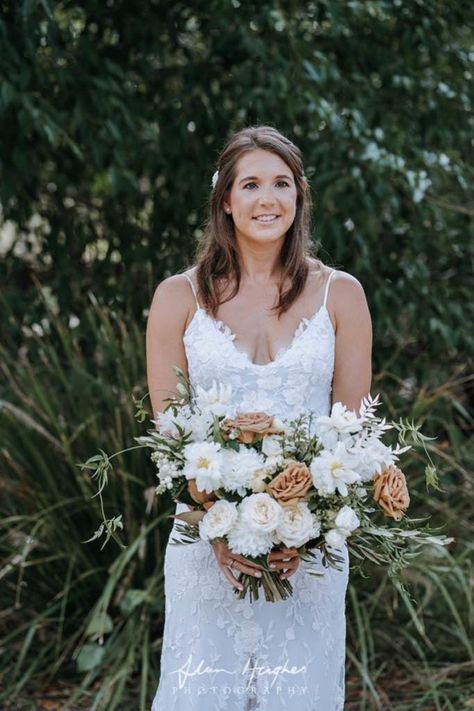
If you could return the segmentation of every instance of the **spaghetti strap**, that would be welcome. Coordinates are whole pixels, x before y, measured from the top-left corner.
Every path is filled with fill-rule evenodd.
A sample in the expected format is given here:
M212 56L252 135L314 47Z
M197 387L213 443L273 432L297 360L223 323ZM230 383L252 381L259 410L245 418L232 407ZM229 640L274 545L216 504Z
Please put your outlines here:
M331 279L336 271L337 270L333 269L327 280L324 296L323 306L326 306L327 299L329 287Z
M193 294L198 308L201 308L198 300L195 286L193 281L190 276L186 273L184 273L184 275L188 281L190 283Z

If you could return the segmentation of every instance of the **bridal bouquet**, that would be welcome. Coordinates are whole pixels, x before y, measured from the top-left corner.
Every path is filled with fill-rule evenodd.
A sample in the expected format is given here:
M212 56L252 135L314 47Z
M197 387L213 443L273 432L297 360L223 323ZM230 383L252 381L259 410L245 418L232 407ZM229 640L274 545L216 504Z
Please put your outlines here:
M233 389L228 385L214 382L209 391L199 387L194 392L181 370L175 369L179 379L177 394L153 422L155 429L136 439L140 446L151 448L159 482L155 493L162 494L169 491L173 500L188 505L188 511L175 515L178 539L171 539L176 544L223 541L234 552L261 566L262 578L242 574L238 577L244 589L235 591L238 596L257 600L262 589L267 601L285 600L292 592L291 583L269 568L267 557L270 551L285 547L295 547L303 560L312 563L318 554L324 566L338 567L342 561L340 548L348 541L353 554L360 559L367 558L378 564L390 564L393 575L408 562L410 547L422 544L447 545L452 539L434 535L426 528L414 529L405 514L410 500L405 477L397 463L401 454L410 449L408 434L416 445L426 439L413 424L389 423L375 415L379 397L363 399L358 416L340 403L334 403L329 417L307 412L292 420L282 420L268 412L238 412L231 406ZM108 537L121 525L120 516L105 522L89 541L107 532ZM394 428L399 432L397 445L389 446L382 442L383 433ZM435 468L426 466L427 482L436 484ZM82 465L97 469L101 463L99 455ZM374 523L381 511L385 522ZM308 573L321 574L309 566Z

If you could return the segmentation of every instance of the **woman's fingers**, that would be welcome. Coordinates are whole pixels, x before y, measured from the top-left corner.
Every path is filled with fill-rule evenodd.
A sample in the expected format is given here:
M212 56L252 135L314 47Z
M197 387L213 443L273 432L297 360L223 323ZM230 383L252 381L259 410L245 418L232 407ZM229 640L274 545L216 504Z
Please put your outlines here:
M243 590L243 585L235 578L230 569L226 566L222 566L221 568L225 576L231 584L231 585L239 590Z
M282 549L284 550L272 551L268 556L268 562L270 567L280 568L289 567L285 564L295 561L293 560L299 560L299 555L297 549Z
M224 564L228 566L232 565L232 569L239 573L243 573L245 574L252 575L255 577L261 577L261 572L258 568L251 565L247 563L247 561L242 562L242 558L229 558Z
M291 549L285 549L273 552L269 554L268 559L270 569L276 571L284 571L280 574L280 578L283 579L290 577L295 573L299 566L300 560L298 552L295 548Z
M232 555L236 561L237 561L241 564L247 566L245 567L250 567L257 570L261 570L261 566L258 564L251 561L249 561L244 557L240 555L232 554Z

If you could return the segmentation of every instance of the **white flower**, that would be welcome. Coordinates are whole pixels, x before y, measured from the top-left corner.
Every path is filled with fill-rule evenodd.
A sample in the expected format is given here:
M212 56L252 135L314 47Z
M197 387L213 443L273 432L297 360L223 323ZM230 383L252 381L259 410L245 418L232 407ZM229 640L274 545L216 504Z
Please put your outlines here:
M158 471L157 475L161 481L167 477L171 478L176 478L182 475L182 473L178 468L178 466L176 462L170 459L164 454L160 452L154 452L151 457L153 461L157 464Z
M245 489L250 487L250 483L256 472L264 467L264 462L263 456L255 450L241 445L238 451L230 449L222 449L223 462L222 487L228 491L235 491L243 497L246 493Z
M333 547L341 547L345 541L351 534L356 529L360 526L360 521L357 515L353 509L346 505L340 509L334 521L335 527L325 534L325 540L327 544Z
M248 483L248 487L255 493L264 492L266 487L266 480L269 473L267 467L263 467L254 471Z
M366 440L355 444L351 451L357 457L358 461L357 469L363 482L371 481L376 474L382 472L392 464L394 464L397 458L394 454L391 448L387 446L376 437L370 437Z
M230 412L230 402L232 395L232 389L231 385L224 385L213 380L211 388L206 390L199 385L196 388L196 404L199 409L207 411L217 416L234 414Z
M275 435L265 435L262 440L262 451L267 457L281 455L282 453L281 438Z
M333 449L339 441L345 442L348 446L353 440L352 435L363 430L362 419L357 416L354 411L350 411L340 401L333 404L330 416L321 416L317 418L314 424L314 432L326 449Z
M196 412L191 415L188 424L188 428L191 432L191 437L194 442L201 442L207 440L209 434L209 430L213 422L213 417L212 412L206 411L205 410L201 412Z
M158 412L156 419L151 421L157 425L158 432L163 436L180 437L178 426L184 430L185 434L191 432L191 427L190 422L193 415L191 408L185 404L177 410L176 414L173 414L171 410L164 412Z
M360 521L357 515L353 509L349 506L345 505L339 511L335 519L335 526L347 536L354 530L359 527Z
M238 520L238 514L236 502L229 502L225 500L217 500L199 523L200 538L204 540L212 540L216 538L226 536Z
M210 493L220 486L222 482L222 460L221 445L214 442L200 442L188 444L184 448L185 464L183 469L183 473L186 479L196 479L196 486L199 491L204 491Z
M298 548L312 538L317 537L320 533L320 525L318 520L311 512L306 502L298 502L295 506L285 507L283 520L276 530L276 534L283 542L286 546Z
M258 556L268 553L278 541L277 537L273 534L259 534L249 527L248 524L241 519L239 519L236 524L227 535L228 546L232 552L246 556Z
M265 461L265 469L268 474L273 474L279 467L283 465L284 459L283 455L277 455L273 456L268 456Z
M289 426L287 425L285 421L276 416L275 416L273 420L272 427L274 428L278 428L283 434L287 434L291 431Z
M325 533L324 537L326 542L329 546L339 548L345 543L346 537L337 529L332 529Z
M339 442L336 447L334 452L326 450L321 451L312 461L310 468L314 485L320 495L334 494L337 490L342 496L348 496L348 490L347 485L359 482L361 478L355 469L357 465L357 458L347 451L343 443Z
M167 412L158 412L155 420L152 420L153 423L157 425L158 432L163 435L169 435L175 437L179 434L173 417L168 410Z
M257 493L244 498L240 504L239 509L242 522L245 524L253 531L260 534L272 534L283 519L283 509L268 493Z

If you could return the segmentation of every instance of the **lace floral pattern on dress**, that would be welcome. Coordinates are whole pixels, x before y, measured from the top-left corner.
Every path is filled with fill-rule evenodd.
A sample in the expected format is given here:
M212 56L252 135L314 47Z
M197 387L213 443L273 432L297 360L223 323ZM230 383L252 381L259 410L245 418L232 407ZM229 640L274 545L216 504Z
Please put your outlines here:
M205 541L186 545L168 544L165 557L165 624L162 649L160 682L151 711L206 711L210 709L232 711L282 711L287 708L302 711L342 711L344 702L345 626L344 606L348 575L348 555L346 546L341 550L344 560L342 570L326 569L320 563L302 563L292 577L293 597L277 603L240 601L218 567L212 547ZM255 364L235 346L235 334L224 324L213 319L199 306L183 337L191 384L209 388L215 379L232 384L234 403L240 410L264 409L282 418L293 418L305 410L313 410L317 415L329 413L334 361L335 334L325 302L312 317L301 321L290 344L279 352L271 363ZM176 512L187 510L185 505L177 504ZM174 527L170 538L178 538Z

